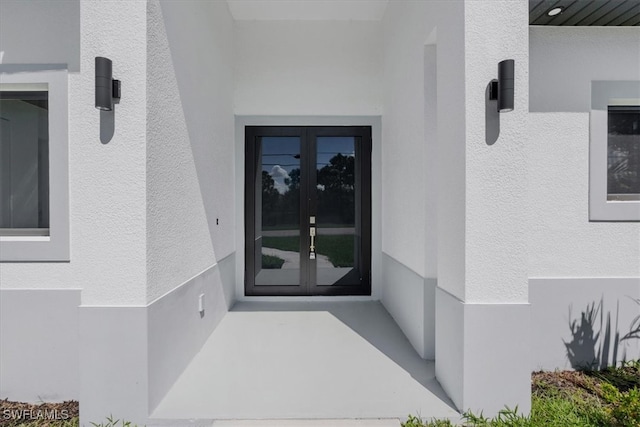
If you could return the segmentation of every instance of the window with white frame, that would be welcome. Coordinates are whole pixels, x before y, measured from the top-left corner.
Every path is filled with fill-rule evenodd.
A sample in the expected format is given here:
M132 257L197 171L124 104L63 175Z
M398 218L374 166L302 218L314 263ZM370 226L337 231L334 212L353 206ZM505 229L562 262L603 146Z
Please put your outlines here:
M23 67L0 65L0 261L16 262L23 261L69 261L68 181L67 88L67 69L40 69L36 66Z
M48 150L49 146L48 123L48 90L46 84L33 84L18 88L8 87L0 91L0 235L49 235L49 173Z
M608 107L607 119L608 123L607 130L607 200L640 200L640 100L631 101L627 100L613 100Z
M590 180L589 203L590 221L640 221L640 82L632 81L593 81L592 86L592 107L590 117Z

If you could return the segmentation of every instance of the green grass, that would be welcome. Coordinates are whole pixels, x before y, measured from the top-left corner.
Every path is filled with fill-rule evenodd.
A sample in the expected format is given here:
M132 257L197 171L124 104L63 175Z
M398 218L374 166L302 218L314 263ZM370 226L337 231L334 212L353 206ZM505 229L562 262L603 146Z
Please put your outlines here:
M640 427L640 362L636 361L599 371L539 373L533 374L532 389L532 408L529 416L519 415L517 408L513 410L506 408L493 418L488 418L468 412L463 414L462 418L464 427ZM447 427L455 425L445 420L422 420L418 417L410 416L401 426L406 427Z
M545 395L532 397L532 408L531 417L527 419L527 426L568 427L596 427L606 425L607 419L608 418L603 405L599 402L578 396L566 396L561 393L556 393L552 392Z
M284 260L278 257L269 255L264 255L263 253L262 258L262 268L265 269L280 269L284 263Z
M354 235L326 235L316 237L316 250L318 254L327 256L332 264L336 267L352 267L354 264ZM287 251L299 252L300 248L299 237L295 236L262 236L262 246Z

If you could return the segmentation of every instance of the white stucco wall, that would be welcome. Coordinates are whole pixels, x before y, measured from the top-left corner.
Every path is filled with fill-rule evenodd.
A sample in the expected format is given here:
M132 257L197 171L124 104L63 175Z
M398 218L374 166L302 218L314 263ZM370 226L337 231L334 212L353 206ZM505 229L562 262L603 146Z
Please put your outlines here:
M196 275L233 251L234 213L233 155L232 70L232 20L225 3L219 2L165 1L149 3L148 59L148 119L147 173L148 227L147 231L148 301L153 300ZM207 49L193 49L193 40L208 40Z
M5 288L81 288L83 305L104 304L132 305L146 303L146 63L142 59L146 58L146 5L143 1L122 3L116 8L97 2L80 2L80 22L71 24L80 27L80 72L69 72L69 171L71 258L69 263L0 263L0 287ZM106 56L113 60L114 78L122 79L122 101L116 105L114 113L100 113L94 106L94 56ZM51 59L47 54L35 55L43 49L39 39L32 41L33 46L21 44L20 50L37 56L24 59L37 63L62 60L68 52ZM27 42L23 39L23 27L12 26L14 32L10 34L3 33L3 40ZM107 144L101 142L101 126L104 133L109 133L110 123L114 123L112 137ZM41 11L39 2L28 3L36 15ZM65 26L68 17L61 18L53 26ZM58 39L50 35L46 38L61 44Z
M390 2L383 21L384 35L384 95L382 161L382 302L422 358L433 359L436 354L436 284L462 299L464 292L464 115L460 114L464 101L464 2Z
M20 0L3 0L0 4L0 64L68 64L69 71L78 71L80 66L80 0L61 0L57 1L39 0L24 1Z
M220 260L234 251L234 187L233 176L234 130L233 105L233 23L225 2L200 2L166 1L162 0L161 4L184 114L210 232L216 259ZM207 41L200 45L194 43L194 39Z
M591 107L591 80L640 80L640 28L582 28L530 27L531 109L533 113L529 116L529 133L532 137L526 148L527 166L529 181L527 196L529 228L527 233L529 277L640 277L640 224L636 222L589 222L589 111Z
M290 115L294 116L323 115L337 116L380 115L382 108L382 30L379 22L293 21L237 21L235 25L235 114L240 115Z
M466 1L465 6L466 176L465 201L466 255L465 302L480 303L526 303L528 298L526 236L525 232L526 196L527 185L525 148L529 141L528 130L528 22L528 1L496 1L488 2ZM515 59L515 96L514 111L499 114L499 135L494 144L486 141L486 117L488 108L496 110L496 102L486 104L486 88L491 80L497 78L498 62L505 59Z
M66 51L39 55L40 39L28 44L18 27L2 27L2 48L9 52L18 38L22 43L14 48L32 55L21 60L34 63L69 62L69 118L71 259L70 263L0 263L0 285L4 288L81 288L83 305L145 304L191 278L234 251L233 233L235 224L233 198L232 21L225 5L219 2L169 2L165 4L168 39L174 50L169 51L163 25L158 14L150 14L149 46L147 47L147 2L132 2L116 9L94 2L74 2L79 13L60 16L54 13L42 22L62 27L77 27L83 38L74 53L72 39ZM122 98L113 113L101 113L94 108L94 56L106 56L113 60L114 78L122 79ZM192 50L192 37L211 40L205 53ZM112 140L101 144L101 121L103 133L109 133L109 123L114 123ZM72 72L73 53L82 59L80 72ZM31 7L36 16L42 11L40 2L34 2ZM2 3L2 22L8 9L14 2ZM63 34L51 39L62 45L68 36ZM62 2L61 10L69 9L73 2ZM147 58L153 66L147 75ZM153 97L146 99L147 89ZM147 217L151 228L146 230Z
M438 285L462 299L465 274L460 264L464 259L464 119L464 61L463 2L390 2L384 20L384 86L385 90L383 122L383 201L383 251L422 277L435 277L438 270ZM427 150L426 144L435 145L433 130L425 128L425 93L434 94L434 88L425 89L425 45L436 43L437 116L437 141L441 156L436 160L432 154L435 149ZM439 211L437 220L438 262L434 263L427 253L426 236L433 235L436 224L432 208L436 202L433 197L434 176L429 171L438 167L442 189L437 201ZM392 293L392 284L388 284Z
M589 113L531 113L529 120L530 143L526 148L529 183L527 192L528 220L529 225L527 235L529 258L529 277L640 277L640 222L589 222Z
M591 104L591 80L640 80L640 27L553 27L531 26L530 31L530 108L532 112L576 112L589 111Z

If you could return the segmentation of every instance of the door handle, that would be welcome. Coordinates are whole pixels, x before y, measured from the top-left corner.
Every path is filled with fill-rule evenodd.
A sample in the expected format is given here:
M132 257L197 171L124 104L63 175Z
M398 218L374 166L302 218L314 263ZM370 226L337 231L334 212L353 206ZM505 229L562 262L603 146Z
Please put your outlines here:
M314 259L316 259L315 246L316 227L314 226L310 226L309 232L310 238L310 254L309 258L313 260Z

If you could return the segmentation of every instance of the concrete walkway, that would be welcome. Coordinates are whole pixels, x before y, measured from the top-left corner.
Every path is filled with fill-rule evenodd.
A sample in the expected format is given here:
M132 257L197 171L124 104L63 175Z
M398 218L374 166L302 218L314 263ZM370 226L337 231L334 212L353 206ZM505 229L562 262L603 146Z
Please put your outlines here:
M317 232L319 236L326 235L355 235L355 227L342 227L324 228L318 227ZM294 229L292 230L262 230L262 236L269 237L298 236L300 235L300 229Z
M226 316L154 412L152 418L181 420L217 420L213 426L283 427L294 426L369 426L376 427L399 426L399 421L409 414L458 420L460 416L435 379L434 363L420 358L380 302L342 302L318 303L287 302L283 303L245 302L237 304Z
M262 247L262 254L265 255L275 256L285 261L281 268L284 269L300 269L300 252L287 251L266 247ZM318 268L334 268L333 264L329 261L328 257L324 255L316 254L316 264Z

